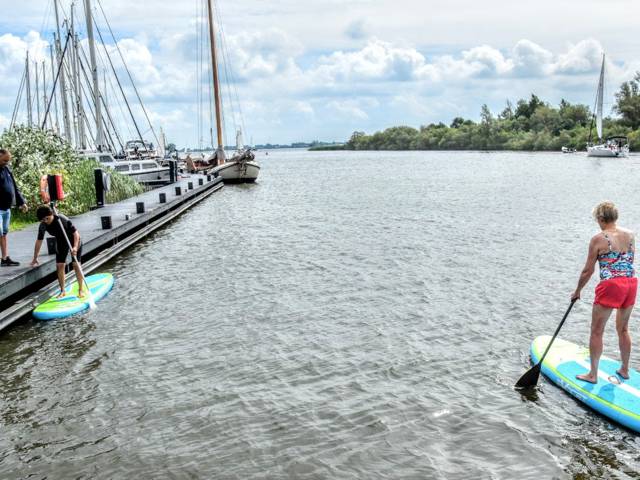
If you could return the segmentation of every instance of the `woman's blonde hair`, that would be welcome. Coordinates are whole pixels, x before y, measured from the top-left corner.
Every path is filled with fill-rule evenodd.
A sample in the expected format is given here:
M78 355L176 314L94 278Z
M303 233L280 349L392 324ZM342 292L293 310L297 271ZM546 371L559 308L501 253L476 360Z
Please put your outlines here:
M597 205L593 210L593 215L596 220L601 220L606 223L610 223L615 222L618 218L619 213L617 208L614 203L609 201L605 201Z

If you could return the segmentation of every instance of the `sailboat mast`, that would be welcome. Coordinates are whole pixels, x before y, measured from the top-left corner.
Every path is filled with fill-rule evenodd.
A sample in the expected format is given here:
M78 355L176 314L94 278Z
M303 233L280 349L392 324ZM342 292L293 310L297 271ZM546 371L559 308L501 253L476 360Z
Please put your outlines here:
M54 6L57 35L56 50L58 58L58 63L60 67L59 77L60 75L60 94L63 113L64 133L65 139L69 142L71 142L71 133L69 113L67 98L66 78L64 64L64 58L62 58L62 48L61 44L62 40L60 26L58 0L54 0Z
M27 51L26 56L26 82L27 104L27 113L28 125L30 128L33 124L32 100L31 95L30 74L29 55L29 51Z
M603 107L604 85L605 63L605 56L603 53L603 58L600 76L598 88L597 98L596 105L596 130L599 138L603 137L602 121L603 113Z
M93 84L94 104L96 120L96 150L101 151L105 147L104 134L103 129L98 76L95 45L93 28L93 24L91 4L90 0L84 0L87 29L87 34L89 43L90 63Z
M225 160L222 133L221 107L217 63L215 37L214 29L213 12L212 0L207 0L208 7L209 27L211 54L214 91L214 95L216 118L216 122L218 146L216 152L217 163L222 164Z

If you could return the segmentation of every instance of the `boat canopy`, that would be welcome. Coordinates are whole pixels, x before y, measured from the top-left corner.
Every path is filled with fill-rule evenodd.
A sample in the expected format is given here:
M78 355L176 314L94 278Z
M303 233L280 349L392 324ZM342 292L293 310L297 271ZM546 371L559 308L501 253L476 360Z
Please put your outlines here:
M628 137L623 135L614 135L616 136L611 136L606 139L609 140L618 140L616 139L624 140L628 142Z

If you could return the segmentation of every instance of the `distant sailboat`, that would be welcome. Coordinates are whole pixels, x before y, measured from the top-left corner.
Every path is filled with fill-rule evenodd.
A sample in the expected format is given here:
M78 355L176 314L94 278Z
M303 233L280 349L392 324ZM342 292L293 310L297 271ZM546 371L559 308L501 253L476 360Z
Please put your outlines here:
M627 136L613 136L606 139L604 143L596 144L592 144L591 140L592 136L593 120L589 135L589 141L587 145L587 154L591 157L626 157L629 152L629 143ZM603 111L604 89L605 65L605 56L603 53L603 58L597 92L594 117L598 141L602 142L603 136Z

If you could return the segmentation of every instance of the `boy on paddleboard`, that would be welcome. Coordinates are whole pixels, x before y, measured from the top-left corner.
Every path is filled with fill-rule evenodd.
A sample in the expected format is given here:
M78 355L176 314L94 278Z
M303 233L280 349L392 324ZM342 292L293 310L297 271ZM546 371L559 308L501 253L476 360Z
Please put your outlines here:
M65 265L68 254L71 253L73 262L73 266L78 282L78 297L82 299L85 295L84 289L85 282L79 262L81 257L82 247L81 237L77 229L67 217L59 213L56 215L49 206L43 205L38 208L36 212L37 218L41 222L34 250L34 255L30 266L39 266L38 257L46 232L56 238L56 263L58 279L61 291L57 298L61 298L66 295L65 288ZM72 246L70 253L67 238Z
M572 300L579 299L581 291L593 274L596 260L599 264L601 282L596 287L592 313L591 332L589 344L591 364L589 373L577 375L577 379L596 384L598 379L598 364L603 351L603 339L604 329L612 311L616 308L616 329L618 334L622 366L615 372L623 379L629 379L629 364L631 348L631 339L628 328L628 324L636 299L638 283L634 270L635 236L631 231L617 226L618 210L612 202L603 202L594 208L593 215L602 230L591 239L587 259L579 279L576 289L572 295Z

